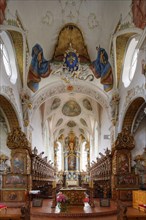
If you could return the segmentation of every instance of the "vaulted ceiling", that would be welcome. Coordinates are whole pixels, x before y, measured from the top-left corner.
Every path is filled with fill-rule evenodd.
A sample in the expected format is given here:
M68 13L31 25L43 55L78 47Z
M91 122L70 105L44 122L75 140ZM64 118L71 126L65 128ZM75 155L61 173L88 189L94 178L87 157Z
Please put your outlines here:
M27 70L29 67L31 60L31 51L36 42L42 46L45 58L51 62L51 67L56 69L50 77L42 79L39 88L41 89L35 94L31 92L31 98L34 102L36 96L42 96L44 87L45 88L55 84L57 93L51 96L52 97L41 102L40 109L43 114L43 121L48 120L51 125L51 130L56 140L61 134L67 135L72 129L77 134L84 134L87 139L93 132L93 126L96 119L99 124L100 122L98 118L103 107L97 97L100 96L100 101L103 96L103 102L108 101L111 92L107 93L103 90L103 87L98 79L90 80L92 79L85 80L86 76L93 75L88 65L94 60L95 60L97 55L96 46L100 46L106 49L110 60L111 52L111 40L114 32L120 19L124 22L126 22L127 16L131 9L131 1L107 0L98 1L92 0L56 0L36 1L32 0L28 1L18 1L12 0L7 2L7 9L6 18L9 25L12 21L16 21L18 26L25 32L27 57L26 68L26 76L22 76L23 69L22 62L22 40L20 35L16 37L14 31L10 30L9 31L14 41L14 46L19 43L19 46L16 52L20 52L21 56L18 56L20 60L18 62L20 69L21 78L25 87L27 75ZM78 76L67 76L58 71L55 65L59 65L58 62L63 62L65 52L69 48L70 44L79 55L79 58L85 73L84 80L80 80ZM59 90L61 82L67 92ZM88 93L89 89L93 90L95 92ZM78 90L74 88L78 86Z

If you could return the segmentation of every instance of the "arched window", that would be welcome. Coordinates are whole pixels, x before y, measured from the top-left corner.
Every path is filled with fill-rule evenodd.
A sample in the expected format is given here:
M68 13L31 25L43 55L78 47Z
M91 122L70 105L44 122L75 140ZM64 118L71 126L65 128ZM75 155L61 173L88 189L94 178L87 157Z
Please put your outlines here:
M9 78L11 82L11 83L15 84L17 79L17 71L15 59L15 55L13 49L12 44L8 35L5 31L1 31L0 34L0 52L2 56L3 61L6 73Z
M58 171L61 171L62 169L63 153L62 150L62 146L60 142L57 142L58 145L57 150L57 165Z
M138 43L139 38L138 36L134 36L136 37L131 38L128 45L125 57L123 69L122 81L123 81L125 87L128 87L130 84L134 76L137 64L137 60L139 49L136 48Z
M87 153L86 146L86 142L83 142L81 148L81 170L82 170L86 171L87 169Z

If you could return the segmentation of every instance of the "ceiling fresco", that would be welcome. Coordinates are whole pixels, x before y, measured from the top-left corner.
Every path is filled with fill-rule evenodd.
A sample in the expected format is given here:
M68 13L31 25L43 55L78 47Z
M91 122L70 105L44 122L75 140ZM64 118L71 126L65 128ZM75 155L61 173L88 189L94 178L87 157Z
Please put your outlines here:
M68 127L75 127L76 125L77 124L73 121L69 121L67 124Z
M81 111L81 107L80 106L76 101L72 100L71 100L67 102L66 102L63 107L62 109L62 113L66 116L74 117L80 115Z
M57 109L60 105L61 103L61 99L57 98L56 97L53 101L52 105L51 106L51 110Z
M41 106L42 114L44 121L48 120L48 124L51 124L51 132L56 135L55 138L62 135L66 136L72 129L78 136L82 133L88 138L93 129L91 126L102 110L108 111L108 100L110 97L110 93L104 91L101 74L98 75L98 71L94 74L90 66L91 63L99 64L97 59L98 53L97 47L101 46L104 51L112 67L114 62L112 55L111 37L120 19L119 9L122 14L123 18L131 19L130 13L131 7L131 1L106 1L106 8L105 1L75 0L67 1L69 0L43 1L34 1L20 1L11 0L6 2L8 8L5 22L10 25L15 22L14 28L20 27L26 38L26 71L31 63L31 53L32 49L35 44L40 44L43 49L45 59L50 61L50 68L54 67L48 78L41 79L40 86L36 94L30 92L34 101L34 109ZM122 63L127 42L133 34L126 32L122 35L117 35L116 42L116 51L117 77L119 82L122 67ZM23 54L23 36L12 29L9 33L12 38L16 52L21 79L23 79L23 64L24 57ZM68 71L69 66L71 71L73 67L68 65L67 60L71 65L75 58L79 58L76 63L81 66L76 72ZM76 52L70 51L67 54L70 44ZM115 80L111 80L111 91L113 84L115 89ZM25 80L27 81L27 70L24 74L26 74ZM48 85L48 91L43 93L43 88L45 92ZM104 20L103 9L106 16ZM114 70L111 76L114 77ZM40 96L38 101L36 96ZM26 11L29 13L26 17ZM123 24L126 22L123 20ZM65 62L63 60L67 58ZM17 124L18 122L13 122Z
M88 99L84 99L83 101L83 105L87 110L92 111L92 107L90 101Z

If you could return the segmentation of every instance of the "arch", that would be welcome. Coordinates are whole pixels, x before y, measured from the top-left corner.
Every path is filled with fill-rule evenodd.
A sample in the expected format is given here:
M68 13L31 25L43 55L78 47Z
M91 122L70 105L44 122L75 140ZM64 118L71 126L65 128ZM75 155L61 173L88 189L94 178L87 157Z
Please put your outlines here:
M32 109L31 113L33 116L35 112L45 101L49 100L48 99L60 94L69 93L69 92L67 89L68 85L64 86L65 85L61 82L55 82L48 86L47 86L44 88L35 93L35 94L32 101ZM82 85L78 85L77 82L74 86L73 84L73 88L72 92L76 93L80 93L92 98L93 99L99 103L106 111L109 118L110 118L109 103L108 95L103 92L96 87L97 91L91 86L89 89L88 84Z
M137 112L143 103L145 102L143 98L141 97L136 98L133 102L132 102L127 110L124 118L123 123L122 129L126 127L130 129L130 130L132 129L132 125Z
M0 106L5 114L9 124L10 130L11 130L15 127L19 127L19 123L15 112L11 104L4 96L0 95Z
M113 37L113 45L114 57L114 61L116 81L116 87L118 87L121 78L123 65L124 57L127 46L127 44L130 38L137 34L140 35L142 34L142 30L138 28L129 28L122 30L122 29L115 33L115 35Z

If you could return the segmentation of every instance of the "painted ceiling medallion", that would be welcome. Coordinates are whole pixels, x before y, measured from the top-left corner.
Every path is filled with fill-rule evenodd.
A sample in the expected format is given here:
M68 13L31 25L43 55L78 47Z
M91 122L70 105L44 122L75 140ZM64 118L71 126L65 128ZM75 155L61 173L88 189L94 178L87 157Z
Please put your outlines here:
M59 98L55 98L53 101L51 108L51 110L57 109L60 105L61 101Z
M90 101L88 99L84 99L83 102L83 106L88 110L92 111L92 107Z
M73 121L69 121L67 124L68 127L75 127L76 125L77 124Z
M81 128L79 128L79 131L84 134L84 130Z
M80 115L81 111L81 109L79 105L76 101L72 100L71 100L67 102L66 102L63 107L62 109L62 113L66 116L71 116L72 117Z
M80 121L84 126L88 126L87 125L86 121L82 118L81 117Z
M61 129L59 132L59 134L62 134L64 131L64 129Z
M57 121L56 126L57 126L61 125L63 121L63 119L61 118Z

